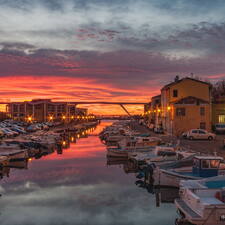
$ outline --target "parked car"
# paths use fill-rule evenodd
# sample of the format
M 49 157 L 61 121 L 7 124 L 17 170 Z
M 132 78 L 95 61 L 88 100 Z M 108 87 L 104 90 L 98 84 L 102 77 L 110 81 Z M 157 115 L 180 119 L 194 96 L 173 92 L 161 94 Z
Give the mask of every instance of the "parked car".
M 162 127 L 155 127 L 153 131 L 155 132 L 153 133 L 161 134 L 165 133 L 164 132 Z
M 186 139 L 187 137 L 188 132 L 184 132 L 181 134 L 182 138 Z
M 216 135 L 213 133 L 207 132 L 206 130 L 200 129 L 193 129 L 189 131 L 188 131 L 187 135 L 187 139 L 191 140 L 198 139 L 212 140 L 216 138 Z
M 215 124 L 215 132 L 218 134 L 225 133 L 225 124 Z

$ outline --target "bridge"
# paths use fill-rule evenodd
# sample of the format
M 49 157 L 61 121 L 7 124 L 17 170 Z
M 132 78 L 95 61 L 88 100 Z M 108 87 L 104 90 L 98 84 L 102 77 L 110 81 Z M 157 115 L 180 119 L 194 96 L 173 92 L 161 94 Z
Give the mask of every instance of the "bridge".
M 127 109 L 126 109 L 124 105 L 144 105 L 147 103 L 137 102 L 103 102 L 105 101 L 90 102 L 92 101 L 88 102 L 84 101 L 86 102 L 68 102 L 68 104 L 77 104 L 75 105 L 84 104 L 102 104 L 113 105 L 117 105 L 121 106 L 121 107 L 131 118 L 131 115 Z

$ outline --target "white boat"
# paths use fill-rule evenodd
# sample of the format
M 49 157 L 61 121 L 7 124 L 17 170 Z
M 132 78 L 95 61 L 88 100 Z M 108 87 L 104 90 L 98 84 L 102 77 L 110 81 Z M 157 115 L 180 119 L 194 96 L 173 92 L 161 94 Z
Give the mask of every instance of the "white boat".
M 149 152 L 153 150 L 155 145 L 159 144 L 160 143 L 160 139 L 159 138 L 151 137 L 138 137 L 134 136 L 136 137 L 129 137 L 125 138 L 118 143 L 118 147 L 107 147 L 107 156 L 112 157 L 128 157 L 129 152 L 130 153 L 141 152 Z
M 220 174 L 225 174 L 225 168 L 224 164 L 220 164 L 223 159 L 222 157 L 214 156 L 195 156 L 193 160 L 193 166 L 183 167 L 173 169 L 167 168 L 163 169 L 157 166 L 153 173 L 153 178 L 155 187 L 156 186 L 160 186 L 179 187 L 180 180 L 195 180 L 202 179 L 208 177 L 216 176 Z
M 184 224 L 207 225 L 225 225 L 225 176 L 218 176 L 214 177 L 196 181 L 192 180 L 185 181 L 181 181 L 180 186 L 180 199 L 175 199 L 175 204 L 180 214 L 180 218 L 176 220 L 176 224 Z
M 149 164 L 153 162 L 157 164 L 157 163 L 161 162 L 170 161 L 176 161 L 176 160 L 184 158 L 194 153 L 178 150 L 178 146 L 176 145 L 164 145 L 162 146 L 154 146 L 153 150 L 149 152 L 132 152 L 128 154 L 128 158 L 135 161 L 138 164 Z

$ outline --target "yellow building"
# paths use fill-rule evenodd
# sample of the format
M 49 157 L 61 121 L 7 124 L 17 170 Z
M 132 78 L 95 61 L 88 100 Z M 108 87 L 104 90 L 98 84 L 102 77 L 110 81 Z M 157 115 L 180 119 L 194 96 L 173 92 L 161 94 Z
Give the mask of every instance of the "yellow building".
M 188 130 L 197 128 L 204 129 L 210 131 L 212 126 L 211 121 L 211 84 L 199 80 L 187 77 L 182 79 L 178 79 L 175 81 L 165 86 L 161 90 L 161 113 L 163 129 L 169 134 L 174 135 L 179 135 Z
M 217 99 L 213 101 L 212 106 L 212 120 L 213 124 L 221 123 L 225 124 L 225 97 L 221 97 L 217 98 Z

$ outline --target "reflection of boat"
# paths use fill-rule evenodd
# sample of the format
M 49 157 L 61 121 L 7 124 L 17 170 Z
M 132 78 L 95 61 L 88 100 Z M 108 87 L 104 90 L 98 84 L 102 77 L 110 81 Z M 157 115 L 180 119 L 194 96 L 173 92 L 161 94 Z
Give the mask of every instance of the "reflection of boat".
M 180 213 L 181 218 L 176 220 L 176 224 L 187 224 L 189 223 L 199 225 L 220 225 L 225 224 L 225 189 L 224 191 L 225 183 L 225 176 L 217 176 L 196 181 L 196 180 L 181 181 L 180 188 L 180 199 L 176 199 L 175 203 Z
M 125 164 L 123 166 L 124 172 L 127 173 L 137 173 L 139 170 L 139 168 L 137 164 L 130 160 L 127 160 Z
M 174 203 L 174 200 L 177 198 L 179 198 L 179 190 L 178 188 L 164 187 L 160 187 L 155 189 L 156 201 L 156 205 L 159 206 L 161 202 L 162 203 Z M 160 202 L 157 202 L 158 201 Z
M 9 165 L 7 165 L 11 168 L 24 169 L 28 169 L 28 160 L 23 160 L 21 161 L 17 161 L 9 162 Z
M 191 167 L 183 167 L 172 169 L 160 169 L 158 166 L 154 171 L 153 177 L 154 181 L 154 185 L 178 187 L 181 180 L 189 180 L 187 179 L 195 180 L 202 179 L 206 177 L 210 177 L 219 175 L 220 174 L 225 174 L 225 170 L 224 165 L 220 165 L 221 160 L 223 159 L 222 157 L 212 156 L 195 156 L 193 160 L 193 166 Z
M 112 158 L 114 157 L 110 158 L 112 157 L 107 157 L 107 165 L 122 165 L 126 163 L 127 161 L 127 159 L 121 158 Z
M 9 177 L 10 169 L 10 167 L 4 167 L 0 168 L 0 177 L 3 178 L 5 176 Z
M 9 161 L 12 161 L 10 162 L 15 161 L 24 160 L 28 158 L 28 156 L 27 151 L 23 150 L 11 150 L 9 151 L 1 151 L 0 154 L 1 156 L 5 156 L 9 157 Z

